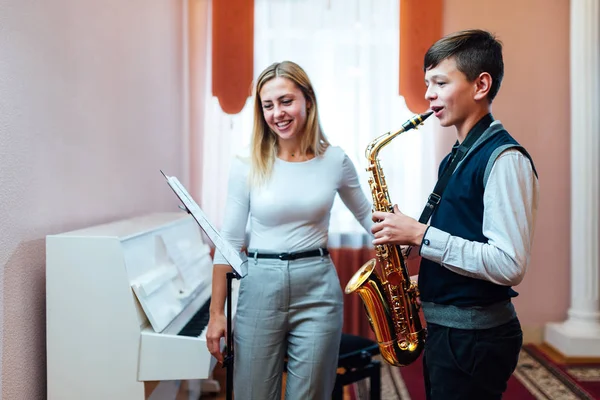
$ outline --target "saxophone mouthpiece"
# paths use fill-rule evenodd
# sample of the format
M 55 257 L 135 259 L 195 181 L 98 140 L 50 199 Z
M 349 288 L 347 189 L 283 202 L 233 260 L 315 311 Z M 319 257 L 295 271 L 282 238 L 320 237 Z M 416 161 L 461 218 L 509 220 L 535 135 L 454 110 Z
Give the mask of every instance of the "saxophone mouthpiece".
M 410 119 L 402 125 L 404 131 L 410 130 L 411 129 L 415 129 L 420 125 L 429 117 L 433 114 L 433 110 L 429 110 L 422 114 L 417 114 L 415 115 Z

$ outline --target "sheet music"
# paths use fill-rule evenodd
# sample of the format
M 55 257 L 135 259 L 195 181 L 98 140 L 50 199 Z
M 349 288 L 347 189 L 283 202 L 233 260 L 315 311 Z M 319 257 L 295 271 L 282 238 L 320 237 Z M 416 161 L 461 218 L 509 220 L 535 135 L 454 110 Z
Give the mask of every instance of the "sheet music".
M 247 258 L 245 254 L 237 251 L 232 247 L 230 243 L 223 239 L 218 231 L 209 221 L 204 213 L 189 193 L 176 177 L 172 176 L 167 176 L 162 170 L 160 171 L 167 180 L 169 185 L 184 205 L 186 209 L 194 218 L 200 226 L 224 257 L 238 275 L 243 278 L 247 273 Z

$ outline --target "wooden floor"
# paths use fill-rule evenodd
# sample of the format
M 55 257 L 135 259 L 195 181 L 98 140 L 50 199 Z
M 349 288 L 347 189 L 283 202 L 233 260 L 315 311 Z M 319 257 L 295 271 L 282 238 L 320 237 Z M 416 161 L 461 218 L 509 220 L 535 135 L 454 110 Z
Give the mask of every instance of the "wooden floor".
M 219 382 L 220 387 L 220 391 L 217 395 L 211 394 L 203 394 L 201 397 L 202 400 L 207 399 L 226 400 L 226 369 L 221 367 L 218 364 L 213 371 L 213 379 Z
M 211 395 L 203 394 L 200 399 L 205 400 L 210 400 L 208 399 L 217 400 L 226 400 L 226 369 L 217 366 L 214 370 L 213 378 L 219 382 L 221 390 L 219 394 L 215 395 Z M 348 392 L 348 388 L 344 388 L 344 400 L 350 400 L 350 396 Z M 283 380 L 282 399 L 284 399 L 285 387 L 285 382 L 286 374 L 284 374 Z

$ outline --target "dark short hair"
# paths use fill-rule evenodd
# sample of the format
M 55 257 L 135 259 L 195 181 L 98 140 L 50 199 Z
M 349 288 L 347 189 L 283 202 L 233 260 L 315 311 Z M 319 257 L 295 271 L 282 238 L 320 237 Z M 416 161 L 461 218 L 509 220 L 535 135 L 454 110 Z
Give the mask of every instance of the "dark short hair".
M 492 85 L 488 94 L 488 98 L 491 103 L 497 94 L 499 90 L 504 74 L 504 66 L 502 52 L 502 44 L 492 33 L 482 30 L 475 29 L 473 30 L 464 30 L 450 34 L 440 39 L 429 48 L 424 58 L 424 71 L 434 68 L 446 59 L 454 58 L 458 69 L 466 76 L 469 81 L 475 80 L 481 73 L 485 72 L 489 73 L 492 79 Z

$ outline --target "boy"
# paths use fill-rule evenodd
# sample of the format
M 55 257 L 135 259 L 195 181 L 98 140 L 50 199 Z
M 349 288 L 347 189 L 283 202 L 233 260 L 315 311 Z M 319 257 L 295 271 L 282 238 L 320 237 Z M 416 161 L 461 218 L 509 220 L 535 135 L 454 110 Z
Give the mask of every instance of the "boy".
M 455 126 L 458 139 L 452 150 L 440 164 L 439 177 L 447 183 L 439 201 L 437 196 L 430 197 L 430 208 L 434 209 L 428 226 L 402 214 L 396 206 L 393 213 L 373 212 L 375 245 L 388 244 L 419 246 L 422 257 L 418 282 L 422 307 L 428 331 L 423 358 L 427 399 L 500 399 L 516 366 L 522 343 L 522 330 L 511 300 L 517 293 L 511 287 L 522 281 L 529 260 L 538 202 L 538 181 L 531 157 L 491 115 L 491 104 L 499 89 L 503 76 L 502 44 L 488 32 L 480 30 L 455 32 L 439 40 L 426 53 L 424 62 L 426 98 L 442 126 Z

